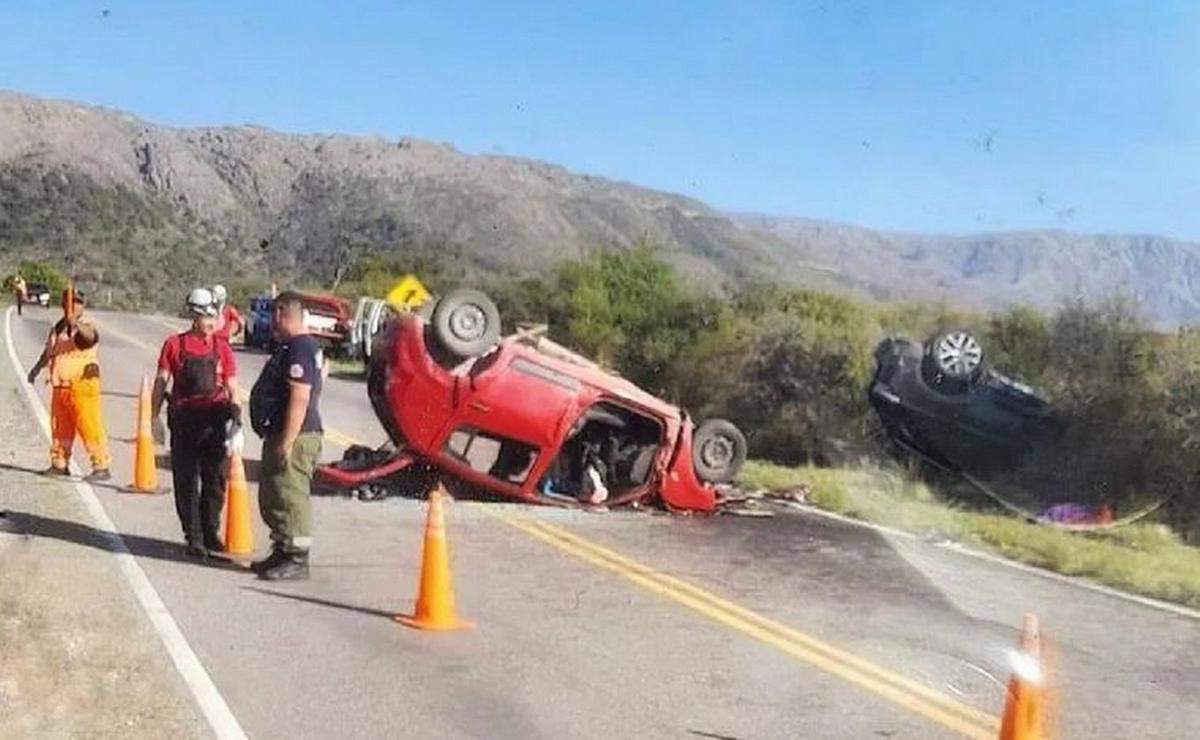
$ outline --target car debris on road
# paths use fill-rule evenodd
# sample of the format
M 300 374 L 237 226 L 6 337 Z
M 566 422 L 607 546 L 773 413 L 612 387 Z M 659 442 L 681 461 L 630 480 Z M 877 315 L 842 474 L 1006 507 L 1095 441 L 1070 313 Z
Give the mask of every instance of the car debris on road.
M 762 489 L 746 490 L 731 488 L 723 495 L 721 513 L 739 516 L 757 516 L 764 517 L 773 516 L 774 512 L 763 507 L 768 504 L 790 508 L 806 508 L 812 491 L 811 486 L 806 483 L 779 489 Z

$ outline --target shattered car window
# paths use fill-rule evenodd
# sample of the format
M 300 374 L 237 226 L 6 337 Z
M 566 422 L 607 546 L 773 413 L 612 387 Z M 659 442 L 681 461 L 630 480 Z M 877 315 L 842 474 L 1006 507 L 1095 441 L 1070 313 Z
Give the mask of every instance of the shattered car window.
M 474 470 L 510 483 L 524 483 L 537 458 L 537 447 L 469 427 L 460 427 L 450 434 L 444 451 L 466 464 Z

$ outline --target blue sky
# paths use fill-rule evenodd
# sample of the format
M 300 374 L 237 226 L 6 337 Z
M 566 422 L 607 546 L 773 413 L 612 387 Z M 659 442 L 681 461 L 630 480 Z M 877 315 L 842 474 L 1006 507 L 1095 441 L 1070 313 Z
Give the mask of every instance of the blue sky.
M 0 5 L 0 87 L 122 108 L 157 122 L 177 125 L 256 123 L 283 130 L 414 136 L 452 143 L 463 151 L 519 155 L 694 196 L 721 208 L 833 219 L 884 228 L 957 232 L 1032 227 L 1159 233 L 1200 240 L 1200 2 L 889 1 L 871 2 L 443 2 L 89 1 L 4 0 Z

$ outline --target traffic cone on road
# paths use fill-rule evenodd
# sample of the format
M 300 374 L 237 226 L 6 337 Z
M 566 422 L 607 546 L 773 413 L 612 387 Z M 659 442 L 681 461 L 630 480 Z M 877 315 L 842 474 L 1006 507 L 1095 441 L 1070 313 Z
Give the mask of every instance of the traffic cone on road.
M 1013 654 L 1013 672 L 1007 687 L 1006 701 L 1001 723 L 1000 740 L 1044 740 L 1048 737 L 1045 718 L 1046 711 L 1045 678 L 1042 661 L 1040 632 L 1036 615 L 1027 613 L 1023 619 L 1018 651 Z
M 158 487 L 155 448 L 151 427 L 151 394 L 148 380 L 143 377 L 139 394 L 138 407 L 138 426 L 135 438 L 134 475 L 131 491 L 147 493 L 158 493 Z
M 423 548 L 423 555 L 418 595 L 414 615 L 396 615 L 396 620 L 411 627 L 433 631 L 452 631 L 472 628 L 473 624 L 457 618 L 455 610 L 452 579 L 450 568 L 442 499 L 445 493 L 440 485 L 430 493 Z
M 243 461 L 239 453 L 234 453 L 229 462 L 229 474 L 226 495 L 224 552 L 232 556 L 250 556 L 253 552 L 253 538 L 250 507 L 250 499 Z

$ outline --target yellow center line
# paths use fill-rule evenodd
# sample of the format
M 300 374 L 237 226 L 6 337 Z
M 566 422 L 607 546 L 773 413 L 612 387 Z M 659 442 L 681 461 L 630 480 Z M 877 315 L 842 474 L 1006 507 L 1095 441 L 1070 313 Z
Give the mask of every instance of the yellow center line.
M 93 319 L 98 327 L 122 340 L 156 356 L 159 350 L 150 344 L 145 342 L 138 338 L 118 329 L 109 323 L 101 324 Z M 326 427 L 323 436 L 338 447 L 347 448 L 356 444 L 362 444 L 353 437 L 341 431 L 331 427 Z M 239 403 L 246 403 L 250 397 L 244 389 L 239 392 Z
M 601 568 L 614 572 L 652 592 L 688 607 L 710 618 L 854 684 L 967 737 L 982 739 L 994 738 L 999 725 L 996 718 L 869 662 L 735 604 L 679 579 L 654 570 L 556 526 L 501 513 L 496 518 L 544 542 Z
M 999 725 L 996 718 L 859 657 L 843 651 L 783 624 L 769 619 L 680 579 L 657 571 L 572 533 L 547 523 L 523 519 L 507 513 L 494 513 L 497 519 L 531 536 L 596 566 L 616 573 L 652 592 L 671 600 L 858 686 L 967 737 L 983 740 L 994 738 Z M 361 443 L 349 434 L 333 428 L 327 428 L 324 435 L 334 444 L 345 448 Z M 105 330 L 129 343 L 155 354 L 156 348 L 107 324 Z
M 782 636 L 823 652 L 835 659 L 852 665 L 858 669 L 895 684 L 912 693 L 918 694 L 950 711 L 959 712 L 965 717 L 987 724 L 995 724 L 998 720 L 994 716 L 971 707 L 926 686 L 906 678 L 850 653 L 841 650 L 786 625 L 769 619 L 735 603 L 704 590 L 688 582 L 665 573 L 655 571 L 614 551 L 547 522 L 541 521 L 535 523 L 556 535 L 595 552 L 626 567 L 650 575 L 671 586 L 703 599 L 744 619 L 754 622 L 763 628 L 778 632 Z
M 347 449 L 352 446 L 363 444 L 351 436 L 339 430 L 332 427 L 326 426 L 324 432 L 324 436 L 336 445 Z

